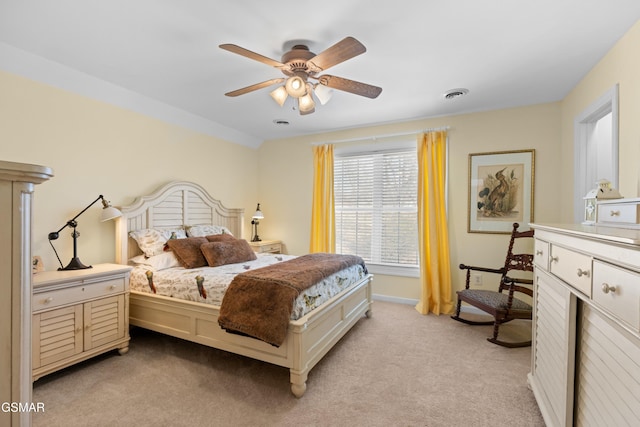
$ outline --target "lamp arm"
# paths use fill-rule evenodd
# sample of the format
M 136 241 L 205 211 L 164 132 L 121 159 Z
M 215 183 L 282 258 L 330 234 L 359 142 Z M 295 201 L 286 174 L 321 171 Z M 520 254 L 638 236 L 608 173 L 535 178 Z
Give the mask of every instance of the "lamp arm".
M 56 232 L 49 233 L 48 238 L 50 240 L 55 240 L 59 238 L 59 234 L 62 230 L 68 226 L 72 227 L 76 227 L 77 223 L 74 221 L 99 200 L 104 200 L 103 195 L 99 195 L 96 199 L 75 216 L 64 225 Z

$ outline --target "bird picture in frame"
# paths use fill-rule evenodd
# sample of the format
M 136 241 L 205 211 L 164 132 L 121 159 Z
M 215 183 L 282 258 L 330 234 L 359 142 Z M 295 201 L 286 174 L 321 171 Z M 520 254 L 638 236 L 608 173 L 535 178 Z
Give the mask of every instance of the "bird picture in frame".
M 477 213 L 479 218 L 504 218 L 510 221 L 519 219 L 522 214 L 520 206 L 522 206 L 520 186 L 521 178 L 523 174 L 523 165 L 516 164 L 512 165 L 500 165 L 484 166 L 479 168 L 479 177 L 481 177 L 481 183 L 478 187 L 480 190 L 477 196 Z

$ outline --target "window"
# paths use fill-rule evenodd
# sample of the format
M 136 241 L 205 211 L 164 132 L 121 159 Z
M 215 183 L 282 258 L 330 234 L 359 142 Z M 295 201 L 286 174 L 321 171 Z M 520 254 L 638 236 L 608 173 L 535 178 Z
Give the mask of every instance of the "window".
M 417 155 L 414 147 L 410 149 L 391 150 L 345 154 L 336 154 L 334 161 L 334 187 L 336 222 L 336 252 L 341 253 L 350 253 L 360 255 L 372 268 L 372 272 L 417 276 L 419 259 L 417 232 Z

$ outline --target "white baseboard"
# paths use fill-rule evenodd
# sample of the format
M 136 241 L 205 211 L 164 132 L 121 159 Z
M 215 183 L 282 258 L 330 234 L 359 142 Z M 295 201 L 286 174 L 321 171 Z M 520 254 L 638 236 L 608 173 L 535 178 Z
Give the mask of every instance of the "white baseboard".
M 420 302 L 416 299 L 397 297 L 390 296 L 377 294 L 372 295 L 373 300 L 403 304 L 416 306 Z M 461 313 L 478 314 L 478 315 L 487 314 L 483 311 L 473 306 L 463 305 L 461 308 Z
M 389 302 L 410 305 L 414 305 L 418 304 L 419 301 L 415 299 L 396 297 L 384 295 L 377 294 L 373 294 L 371 299 L 385 302 Z

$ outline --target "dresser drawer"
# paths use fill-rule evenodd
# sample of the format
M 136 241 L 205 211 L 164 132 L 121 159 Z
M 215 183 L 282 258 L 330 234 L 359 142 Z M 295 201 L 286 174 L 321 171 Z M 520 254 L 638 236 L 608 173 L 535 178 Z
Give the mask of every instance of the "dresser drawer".
M 82 285 L 81 284 L 67 288 L 33 294 L 32 301 L 32 311 L 35 312 L 75 303 L 105 296 L 121 293 L 125 291 L 126 279 L 121 277 Z
M 536 239 L 534 245 L 534 262 L 536 266 L 545 270 L 548 271 L 549 257 L 549 244 L 548 242 Z
M 551 253 L 549 260 L 549 268 L 552 273 L 566 282 L 570 285 L 589 297 L 591 296 L 592 260 L 590 256 L 583 254 L 555 245 L 551 245 L 550 249 Z
M 601 308 L 607 311 L 638 332 L 640 329 L 640 274 L 596 260 L 594 260 L 593 267 L 593 294 L 592 299 Z
M 599 223 L 624 224 L 640 224 L 640 219 L 639 213 L 640 211 L 640 205 L 633 203 L 604 203 L 597 206 L 598 212 L 597 217 Z

